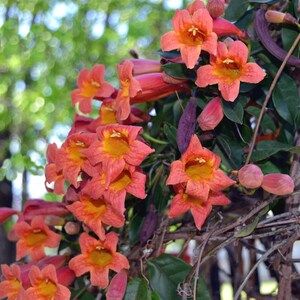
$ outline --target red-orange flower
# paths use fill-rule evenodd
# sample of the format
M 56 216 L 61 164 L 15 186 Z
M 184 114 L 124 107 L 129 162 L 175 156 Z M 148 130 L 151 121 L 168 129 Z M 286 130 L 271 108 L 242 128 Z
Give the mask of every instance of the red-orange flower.
M 9 300 L 26 300 L 26 296 L 25 291 L 22 285 L 21 275 L 21 271 L 19 266 L 15 264 L 10 267 L 8 265 L 4 264 L 5 265 L 1 265 L 2 277 L 3 277 L 1 282 L 0 283 L 0 299 L 2 299 L 6 298 Z
M 101 97 L 105 98 L 110 96 L 114 92 L 114 88 L 108 83 L 104 81 L 104 75 L 105 69 L 104 65 L 98 64 L 92 68 L 91 73 L 86 69 L 82 70 L 79 74 L 77 83 L 79 88 L 74 90 L 71 95 L 73 107 L 77 103 L 79 103 L 79 109 L 84 113 L 90 113 L 92 110 L 92 99 L 95 97 Z
M 45 257 L 44 247 L 57 248 L 62 237 L 51 230 L 50 230 L 48 226 L 45 224 L 43 216 L 37 216 L 32 219 L 31 225 L 24 221 L 19 222 L 14 225 L 15 234 L 20 238 L 16 245 L 17 249 L 16 261 L 24 257 L 29 253 L 33 260 L 38 260 Z
M 109 280 L 108 281 L 109 268 L 116 272 L 120 272 L 123 268 L 128 270 L 129 266 L 127 258 L 123 255 L 116 252 L 116 248 L 118 240 L 117 234 L 115 232 L 111 232 L 106 235 L 106 239 L 104 241 L 100 241 L 93 238 L 86 233 L 82 233 L 79 239 L 79 242 L 82 254 L 79 255 L 71 259 L 69 263 L 69 267 L 74 271 L 77 277 L 82 275 L 85 273 L 90 272 L 90 278 L 92 285 L 96 286 L 100 286 L 102 288 L 106 288 L 108 284 Z
M 186 193 L 191 196 L 193 196 L 206 201 L 209 195 L 209 191 L 218 192 L 227 187 L 235 183 L 235 181 L 231 180 L 223 171 L 219 169 L 220 161 L 220 157 L 215 154 L 206 148 L 202 147 L 200 142 L 196 135 L 193 135 L 187 149 L 182 155 L 181 159 L 173 162 L 172 161 L 170 174 L 167 180 L 167 185 L 175 185 L 181 183 L 186 183 Z
M 183 60 L 188 68 L 193 68 L 196 64 L 202 50 L 206 51 L 212 54 L 216 54 L 217 36 L 213 31 L 213 21 L 208 11 L 204 8 L 200 8 L 191 13 L 187 10 L 177 10 L 172 20 L 174 31 L 171 31 L 165 34 L 161 37 L 161 45 L 163 51 L 168 51 L 176 49 L 179 49 Z
M 148 154 L 152 153 L 154 150 L 152 149 L 144 143 L 137 139 L 143 127 L 120 125 L 106 125 L 108 126 L 98 127 L 97 132 L 98 140 L 93 143 L 90 147 L 82 152 L 87 156 L 90 162 L 94 165 L 98 164 L 102 162 L 104 171 L 106 172 L 107 187 L 112 178 L 118 176 L 123 170 L 126 164 L 134 166 L 139 166 Z
M 217 52 L 217 56 L 210 55 L 210 65 L 201 66 L 197 71 L 197 79 L 195 83 L 200 87 L 205 87 L 208 85 L 218 84 L 218 88 L 221 93 L 223 98 L 228 101 L 234 101 L 238 95 L 240 86 L 240 82 L 257 83 L 261 81 L 265 77 L 265 73 L 262 68 L 255 63 L 247 63 L 248 55 L 248 49 L 245 44 L 240 41 L 232 41 L 228 48 L 225 42 L 218 42 Z
M 78 177 L 81 171 L 85 171 L 88 175 L 93 176 L 96 172 L 90 163 L 83 151 L 89 147 L 97 138 L 95 134 L 89 133 L 76 133 L 69 136 L 57 153 L 56 160 L 56 167 L 58 171 L 62 170 L 64 178 L 68 180 L 75 188 L 79 188 L 79 182 Z
M 213 205 L 226 205 L 230 203 L 230 201 L 223 193 L 219 192 L 210 192 L 207 201 L 187 194 L 183 188 L 179 186 L 178 192 L 173 199 L 171 205 L 170 210 L 168 215 L 170 218 L 175 217 L 190 210 L 192 214 L 197 228 L 200 230 L 211 210 Z
M 96 199 L 94 199 L 89 196 L 85 194 L 80 195 L 80 201 L 77 201 L 67 207 L 74 215 L 76 218 L 86 224 L 90 229 L 96 233 L 102 241 L 105 237 L 105 231 L 103 227 L 105 225 L 110 225 L 114 227 L 122 227 L 125 220 L 123 214 L 119 212 L 119 208 L 115 208 L 110 201 L 107 201 L 104 197 L 100 197 Z
M 55 163 L 56 161 L 56 157 L 58 149 L 57 145 L 54 142 L 53 144 L 49 144 L 47 150 L 46 155 L 48 163 L 45 168 L 45 186 L 48 192 L 53 192 L 57 194 L 64 194 L 64 187 L 65 179 L 63 175 L 62 170 L 57 171 L 57 168 Z M 54 186 L 55 187 L 51 188 L 47 185 L 51 183 L 54 182 Z
M 139 91 L 140 93 L 141 89 L 139 82 L 133 77 L 133 69 L 134 65 L 130 60 L 126 60 L 117 65 L 117 67 L 121 88 L 118 93 L 116 100 L 117 119 L 122 120 L 127 119 L 130 113 L 130 98 L 136 96 Z
M 71 293 L 68 288 L 58 283 L 56 270 L 55 265 L 49 264 L 41 270 L 37 266 L 33 265 L 30 270 L 29 275 L 32 287 L 26 290 L 26 292 L 28 299 L 50 300 L 63 300 L 61 299 L 67 300 L 71 298 Z
M 102 196 L 106 199 L 111 202 L 115 209 L 118 209 L 119 214 L 123 214 L 125 210 L 124 202 L 126 197 L 127 192 L 132 195 L 138 198 L 143 199 L 146 197 L 145 190 L 146 175 L 142 173 L 137 170 L 139 168 L 132 166 L 126 166 L 121 172 L 121 173 L 111 178 L 109 185 L 106 185 L 106 181 L 107 183 L 105 172 L 100 172 L 100 175 L 92 178 L 86 185 L 82 191 L 87 194 L 96 199 Z

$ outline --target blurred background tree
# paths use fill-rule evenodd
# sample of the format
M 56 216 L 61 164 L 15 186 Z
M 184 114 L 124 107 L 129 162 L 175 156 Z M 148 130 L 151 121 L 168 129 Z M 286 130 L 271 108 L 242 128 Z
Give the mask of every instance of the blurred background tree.
M 84 68 L 91 69 L 95 63 L 105 63 L 107 79 L 117 86 L 116 73 L 116 64 L 121 60 L 130 57 L 129 52 L 133 48 L 140 57 L 160 59 L 156 52 L 160 47 L 159 42 L 161 34 L 170 29 L 170 21 L 176 9 L 187 5 L 184 1 L 141 0 L 137 1 L 129 0 L 120 1 L 116 0 L 105 1 L 93 0 L 19 0 L 2 0 L 0 4 L 0 150 L 0 206 L 12 207 L 13 195 L 12 181 L 19 176 L 23 182 L 20 200 L 26 200 L 28 196 L 28 172 L 35 174 L 42 174 L 45 163 L 45 151 L 48 143 L 65 138 L 73 118 L 73 110 L 71 106 L 70 93 L 76 86 L 78 72 Z M 14 261 L 14 246 L 7 241 L 0 244 L 0 263 Z M 1 229 L 0 241 L 6 240 Z

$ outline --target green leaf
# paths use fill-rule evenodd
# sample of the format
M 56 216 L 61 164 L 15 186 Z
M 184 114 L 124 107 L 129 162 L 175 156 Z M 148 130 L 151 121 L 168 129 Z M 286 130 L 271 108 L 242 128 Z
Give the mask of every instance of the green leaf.
M 153 290 L 157 292 L 162 300 L 180 300 L 181 298 L 177 292 L 177 288 L 180 283 L 182 283 L 188 274 L 191 268 L 191 266 L 180 259 L 171 255 L 167 254 L 163 254 L 155 259 L 148 259 L 148 276 Z M 210 299 L 206 284 L 200 275 L 197 285 L 197 299 L 208 300 Z
M 172 125 L 168 123 L 165 123 L 163 129 L 165 135 L 171 144 L 176 148 L 177 148 L 177 142 L 176 137 L 177 129 Z
M 300 146 L 296 146 L 291 148 L 290 147 L 289 152 L 294 153 L 300 155 Z
M 244 110 L 242 104 L 240 104 L 237 98 L 234 102 L 222 101 L 223 109 L 225 116 L 230 120 L 234 122 L 239 124 L 243 124 L 243 120 Z
M 164 51 L 166 52 L 159 50 L 161 51 L 157 51 L 158 54 L 163 57 L 167 59 L 170 59 L 175 58 L 180 56 L 180 52 L 176 50 L 168 51 Z
M 162 69 L 169 75 L 172 77 L 180 79 L 186 79 L 187 77 L 186 75 L 187 69 L 184 64 L 176 63 L 171 63 L 163 65 L 162 64 Z
M 248 0 L 232 0 L 226 10 L 225 15 L 225 19 L 226 19 L 232 22 L 236 21 L 242 17 L 247 10 L 249 5 Z
M 273 120 L 269 115 L 265 113 L 262 120 L 261 124 L 262 128 L 264 134 L 269 134 L 272 132 L 276 132 L 276 126 Z M 258 119 L 261 109 L 257 108 L 258 107 L 249 106 L 246 110 L 249 114 L 253 115 L 256 119 Z
M 129 281 L 127 285 L 126 292 L 124 299 L 125 300 L 145 300 L 156 299 L 151 297 L 151 292 L 149 291 L 147 283 L 145 279 L 136 278 L 134 279 Z
M 263 174 L 267 175 L 265 174 L 275 173 L 279 173 L 281 172 L 279 168 L 278 170 L 278 167 L 271 162 L 269 161 L 266 162 L 261 164 L 258 164 L 258 165 L 261 169 L 263 173 Z
M 177 293 L 177 287 L 180 282 L 182 282 L 187 275 L 189 271 L 190 267 L 187 263 L 171 255 L 163 254 L 155 259 L 149 259 L 147 263 L 148 267 L 148 273 L 151 285 L 151 286 L 159 295 L 163 300 L 174 300 L 181 299 Z
M 284 50 L 289 51 L 294 42 L 297 37 L 298 33 L 297 28 L 296 30 L 292 28 L 287 28 L 283 27 L 281 31 L 282 41 Z M 293 54 L 294 55 L 298 57 L 299 57 L 299 48 L 300 50 L 299 44 L 294 51 Z
M 300 111 L 299 109 L 300 105 L 300 99 L 296 83 L 293 79 L 284 73 L 283 73 L 277 84 L 274 89 L 272 98 L 274 106 L 279 115 L 285 120 L 297 129 Z
M 237 237 L 244 237 L 250 235 L 255 229 L 260 219 L 258 216 L 256 217 L 255 217 L 253 221 L 250 223 L 244 226 L 236 232 L 235 232 L 234 236 Z
M 288 151 L 293 148 L 292 146 L 275 141 L 262 141 L 258 143 L 253 155 L 252 158 L 255 161 L 259 161 L 267 158 L 279 152 L 280 151 Z

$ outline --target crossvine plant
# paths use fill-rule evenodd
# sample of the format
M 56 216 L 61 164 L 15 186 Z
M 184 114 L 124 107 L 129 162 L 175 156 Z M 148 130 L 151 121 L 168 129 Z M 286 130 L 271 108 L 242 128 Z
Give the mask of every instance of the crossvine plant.
M 71 92 L 71 103 L 75 110 L 73 125 L 63 145 L 49 144 L 46 155 L 48 163 L 45 167 L 45 186 L 47 191 L 61 196 L 61 202 L 53 202 L 40 199 L 29 199 L 21 212 L 10 208 L 0 208 L 0 221 L 4 222 L 13 215 L 19 216 L 7 236 L 16 241 L 17 254 L 15 264 L 1 266 L 0 299 L 188 299 L 220 299 L 221 284 L 216 255 L 221 248 L 227 251 L 231 268 L 227 275 L 232 284 L 235 300 L 244 291 L 248 297 L 261 298 L 256 266 L 265 261 L 277 284 L 277 293 L 268 296 L 280 299 L 290 299 L 297 295 L 297 274 L 294 268 L 292 254 L 293 245 L 299 238 L 299 161 L 300 143 L 298 134 L 300 125 L 298 18 L 300 11 L 297 1 L 252 1 L 196 0 L 184 8 L 175 12 L 171 30 L 161 35 L 161 46 L 157 61 L 139 58 L 135 52 L 133 58 L 125 59 L 116 66 L 120 85 L 116 87 L 105 80 L 105 66 L 99 62 L 90 70 L 84 69 L 78 74 L 77 88 Z M 243 249 L 249 249 L 249 270 L 245 268 L 241 255 Z M 176 252 L 170 245 L 175 242 L 181 249 Z M 257 240 L 261 243 L 264 250 L 256 248 Z M 192 244 L 194 248 L 193 254 L 187 250 Z

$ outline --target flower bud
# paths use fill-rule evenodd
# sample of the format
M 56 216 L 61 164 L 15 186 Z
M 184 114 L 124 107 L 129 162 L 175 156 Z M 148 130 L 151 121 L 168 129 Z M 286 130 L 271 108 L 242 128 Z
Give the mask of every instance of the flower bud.
M 161 67 L 161 63 L 159 61 L 143 59 L 129 59 L 133 64 L 133 70 L 132 68 L 133 76 L 143 75 L 144 74 L 160 72 L 162 71 Z
M 294 190 L 294 182 L 292 178 L 289 175 L 285 174 L 269 174 L 264 176 L 263 180 L 262 185 L 261 185 L 264 190 L 270 193 L 278 195 L 287 195 L 293 192 Z
M 220 123 L 223 118 L 224 115 L 222 107 L 221 100 L 219 97 L 215 97 L 206 105 L 201 113 L 198 118 L 198 122 L 200 127 L 203 131 L 212 130 Z
M 298 23 L 296 19 L 290 14 L 289 13 L 285 13 L 273 10 L 269 10 L 265 13 L 265 17 L 268 22 L 273 23 L 284 23 L 289 24 L 298 25 Z
M 125 294 L 127 283 L 127 271 L 124 269 L 123 269 L 113 277 L 110 284 L 106 295 L 106 299 L 109 300 L 122 300 Z
M 241 168 L 238 173 L 238 179 L 241 185 L 247 188 L 252 189 L 258 188 L 261 186 L 264 176 L 260 168 L 257 166 L 253 164 L 248 164 Z
M 81 228 L 80 224 L 79 223 L 71 222 L 67 222 L 64 227 L 65 230 L 67 234 L 72 235 L 78 234 Z
M 13 215 L 17 214 L 20 215 L 21 213 L 20 211 L 12 209 L 13 208 L 3 207 L 1 208 L 0 209 L 0 224 L 4 223 L 5 221 Z
M 225 0 L 208 0 L 206 7 L 210 14 L 212 18 L 216 18 L 224 14 L 225 8 Z

